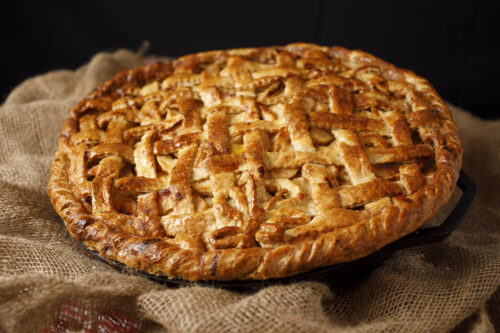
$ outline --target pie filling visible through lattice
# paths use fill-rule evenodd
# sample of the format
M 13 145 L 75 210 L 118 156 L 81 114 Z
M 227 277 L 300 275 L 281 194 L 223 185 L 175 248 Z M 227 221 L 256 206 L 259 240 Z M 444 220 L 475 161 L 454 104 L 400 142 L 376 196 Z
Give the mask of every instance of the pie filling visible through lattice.
M 362 257 L 416 229 L 432 216 L 451 196 L 461 167 L 462 148 L 449 109 L 426 80 L 363 52 L 298 43 L 285 46 L 205 52 L 182 57 L 171 63 L 154 64 L 122 72 L 103 84 L 74 107 L 62 129 L 51 171 L 49 194 L 56 211 L 64 219 L 69 233 L 105 258 L 116 260 L 129 267 L 157 275 L 194 280 L 266 279 L 288 276 L 316 268 Z

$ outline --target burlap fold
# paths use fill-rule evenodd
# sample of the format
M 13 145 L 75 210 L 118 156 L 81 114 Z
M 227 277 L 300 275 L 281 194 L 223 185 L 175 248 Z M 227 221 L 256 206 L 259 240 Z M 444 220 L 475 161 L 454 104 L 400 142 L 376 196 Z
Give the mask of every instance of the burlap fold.
M 103 313 L 118 311 L 112 318 L 136 323 L 135 331 L 176 332 L 328 332 L 333 330 L 351 332 L 438 332 L 451 330 L 481 332 L 493 332 L 500 319 L 498 294 L 494 294 L 500 282 L 500 121 L 484 121 L 456 108 L 452 108 L 464 149 L 464 168 L 478 184 L 478 196 L 469 214 L 460 227 L 446 240 L 438 244 L 400 251 L 369 275 L 349 285 L 331 289 L 321 283 L 309 282 L 269 287 L 250 294 L 242 294 L 206 287 L 190 287 L 171 289 L 139 277 L 125 275 L 90 257 L 69 237 L 51 206 L 46 190 L 49 174 L 49 166 L 55 149 L 60 128 L 71 107 L 88 92 L 120 70 L 138 66 L 144 61 L 141 57 L 128 51 L 97 54 L 88 64 L 75 71 L 57 71 L 29 79 L 12 91 L 0 111 L 0 329 L 9 332 L 40 332 L 47 328 L 57 331 L 61 320 L 71 321 L 62 309 L 82 310 L 88 327 L 82 327 L 77 320 L 69 324 L 71 330 L 105 331 Z

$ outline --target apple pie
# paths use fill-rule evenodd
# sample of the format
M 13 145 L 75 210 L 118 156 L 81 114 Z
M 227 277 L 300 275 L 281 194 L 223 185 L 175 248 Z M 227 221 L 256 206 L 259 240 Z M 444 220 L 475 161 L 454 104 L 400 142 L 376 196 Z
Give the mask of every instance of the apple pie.
M 280 47 L 252 48 L 203 52 L 181 57 L 172 62 L 152 64 L 121 72 L 90 93 L 72 109 L 61 131 L 57 151 L 51 166 L 49 193 L 54 208 L 64 221 L 70 235 L 103 257 L 150 274 L 189 280 L 233 280 L 278 278 L 362 257 L 415 230 L 429 219 L 452 196 L 461 166 L 462 151 L 455 124 L 448 108 L 427 80 L 359 50 L 296 43 Z

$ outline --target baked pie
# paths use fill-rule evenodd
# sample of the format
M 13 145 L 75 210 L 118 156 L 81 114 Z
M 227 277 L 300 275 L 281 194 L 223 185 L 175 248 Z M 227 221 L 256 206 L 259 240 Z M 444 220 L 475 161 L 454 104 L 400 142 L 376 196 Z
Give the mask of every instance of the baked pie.
M 280 47 L 253 48 L 203 52 L 182 57 L 172 62 L 153 64 L 120 73 L 89 94 L 73 108 L 61 131 L 58 148 L 51 166 L 49 193 L 54 208 L 64 220 L 70 235 L 104 257 L 152 274 L 189 280 L 269 279 L 288 276 L 309 270 L 362 257 L 415 230 L 430 218 L 452 196 L 461 166 L 462 150 L 450 110 L 427 81 L 410 71 L 401 69 L 362 51 L 298 43 Z

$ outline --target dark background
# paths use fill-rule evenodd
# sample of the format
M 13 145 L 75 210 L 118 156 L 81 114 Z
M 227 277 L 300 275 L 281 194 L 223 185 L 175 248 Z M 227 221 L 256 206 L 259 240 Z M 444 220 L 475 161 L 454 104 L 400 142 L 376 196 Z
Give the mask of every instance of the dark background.
M 149 54 L 176 56 L 209 49 L 277 45 L 300 41 L 362 49 L 402 67 L 411 69 L 428 79 L 445 99 L 485 118 L 499 118 L 500 114 L 496 101 L 500 94 L 500 1 L 477 1 L 471 0 L 449 1 L 430 0 L 412 1 L 270 1 L 118 1 L 90 0 L 82 1 L 2 1 L 2 19 L 3 43 L 0 88 L 2 102 L 13 87 L 28 77 L 59 68 L 75 68 L 88 61 L 95 52 L 126 48 L 137 50 L 144 39 L 150 42 Z

